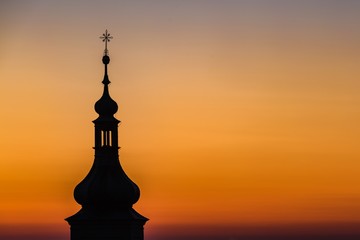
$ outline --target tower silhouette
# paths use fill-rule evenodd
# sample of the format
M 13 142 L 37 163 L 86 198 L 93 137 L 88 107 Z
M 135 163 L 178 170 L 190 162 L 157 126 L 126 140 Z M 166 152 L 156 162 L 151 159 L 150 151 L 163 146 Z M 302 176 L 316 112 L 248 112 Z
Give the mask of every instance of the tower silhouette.
M 143 227 L 148 219 L 136 212 L 133 208 L 133 204 L 137 202 L 140 196 L 140 190 L 136 184 L 127 176 L 122 167 L 119 160 L 118 131 L 118 124 L 121 122 L 113 116 L 118 111 L 118 104 L 109 96 L 109 86 L 110 82 L 108 76 L 107 67 L 110 61 L 107 47 L 107 43 L 112 38 L 106 29 L 105 34 L 101 37 L 105 43 L 105 49 L 102 61 L 105 67 L 104 77 L 102 82 L 104 86 L 102 97 L 95 104 L 95 110 L 100 116 L 92 122 L 95 124 L 95 159 L 88 175 L 75 187 L 74 194 L 75 200 L 82 206 L 81 210 L 74 215 L 65 219 L 70 224 L 71 240 L 144 240 Z

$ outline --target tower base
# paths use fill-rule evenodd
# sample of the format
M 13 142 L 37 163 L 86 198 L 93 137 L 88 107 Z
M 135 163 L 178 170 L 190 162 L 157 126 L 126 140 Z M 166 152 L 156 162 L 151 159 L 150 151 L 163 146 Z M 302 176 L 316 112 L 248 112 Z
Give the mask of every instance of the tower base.
M 83 209 L 76 214 L 66 219 L 70 226 L 71 240 L 144 240 L 144 225 L 148 219 L 144 217 L 131 208 L 125 211 L 117 212 L 119 211 L 109 212 L 106 214 L 95 211 L 86 211 Z

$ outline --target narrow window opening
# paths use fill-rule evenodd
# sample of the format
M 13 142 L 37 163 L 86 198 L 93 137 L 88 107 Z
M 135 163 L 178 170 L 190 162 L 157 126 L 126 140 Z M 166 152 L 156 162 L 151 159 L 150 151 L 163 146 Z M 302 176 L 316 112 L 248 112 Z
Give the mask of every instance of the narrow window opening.
M 105 146 L 108 146 L 108 139 L 109 141 L 108 136 L 108 131 L 105 131 Z
M 108 132 L 109 142 L 109 146 L 112 146 L 112 136 L 111 131 Z
M 101 131 L 101 146 L 104 146 L 104 131 Z
M 111 146 L 113 145 L 113 141 L 114 137 L 112 131 L 102 130 L 101 133 L 100 140 L 100 144 L 102 147 L 107 146 Z

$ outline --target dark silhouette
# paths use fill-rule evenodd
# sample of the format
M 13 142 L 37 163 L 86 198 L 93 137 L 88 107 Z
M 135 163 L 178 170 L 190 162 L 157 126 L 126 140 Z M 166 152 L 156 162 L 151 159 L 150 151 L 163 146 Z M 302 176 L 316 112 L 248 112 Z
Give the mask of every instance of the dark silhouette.
M 122 168 L 119 161 L 118 130 L 118 124 L 121 122 L 113 116 L 118 110 L 117 103 L 110 97 L 108 86 L 110 82 L 107 73 L 107 66 L 110 61 L 107 47 L 107 43 L 112 38 L 106 29 L 105 34 L 101 37 L 105 43 L 105 49 L 102 61 L 105 66 L 105 72 L 103 82 L 104 86 L 103 95 L 95 104 L 95 110 L 100 116 L 92 122 L 95 124 L 95 159 L 92 168 L 86 177 L 76 187 L 74 191 L 74 198 L 82 206 L 81 210 L 74 215 L 65 220 L 70 224 L 71 240 L 143 240 L 143 227 L 148 219 L 136 212 L 131 206 L 137 202 L 140 196 L 140 191 L 137 185 L 129 179 Z

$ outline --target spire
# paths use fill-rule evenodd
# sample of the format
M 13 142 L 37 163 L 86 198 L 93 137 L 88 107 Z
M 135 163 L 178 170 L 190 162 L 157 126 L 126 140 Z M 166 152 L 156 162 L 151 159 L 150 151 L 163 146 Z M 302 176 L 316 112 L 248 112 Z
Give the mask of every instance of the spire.
M 91 169 L 87 176 L 75 187 L 74 194 L 74 199 L 83 207 L 80 211 L 74 215 L 66 219 L 72 227 L 71 240 L 82 240 L 86 239 L 103 240 L 105 236 L 112 236 L 106 239 L 143 240 L 143 226 L 148 219 L 136 212 L 132 207 L 138 200 L 140 196 L 140 190 L 136 184 L 127 176 L 120 163 L 119 157 L 118 134 L 118 124 L 121 122 L 113 116 L 118 111 L 118 104 L 110 97 L 108 84 L 110 84 L 108 76 L 107 66 L 110 61 L 109 52 L 107 48 L 107 43 L 113 38 L 107 31 L 100 37 L 105 43 L 105 48 L 102 60 L 105 67 L 104 77 L 102 82 L 104 86 L 102 96 L 95 104 L 95 110 L 100 116 L 92 122 L 95 124 L 95 158 Z
M 104 55 L 102 59 L 105 68 L 104 73 L 104 77 L 102 82 L 104 85 L 103 94 L 101 98 L 96 102 L 95 106 L 95 110 L 100 116 L 98 117 L 111 117 L 116 113 L 118 109 L 118 105 L 117 104 L 110 96 L 109 92 L 109 88 L 108 86 L 110 83 L 108 75 L 107 66 L 110 62 L 110 58 L 108 54 L 107 43 L 108 42 L 113 38 L 107 30 L 106 30 L 104 34 L 100 37 L 105 42 L 105 46 Z

